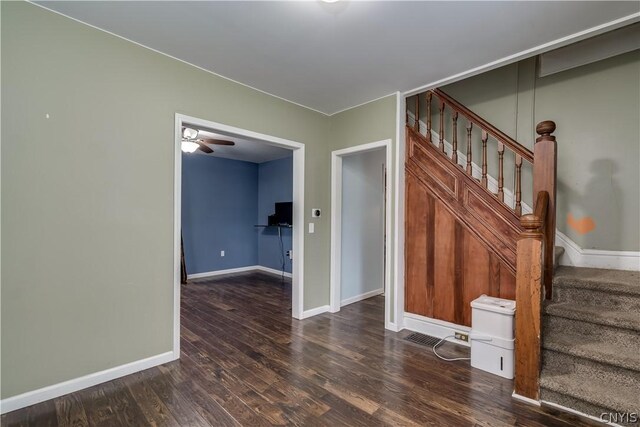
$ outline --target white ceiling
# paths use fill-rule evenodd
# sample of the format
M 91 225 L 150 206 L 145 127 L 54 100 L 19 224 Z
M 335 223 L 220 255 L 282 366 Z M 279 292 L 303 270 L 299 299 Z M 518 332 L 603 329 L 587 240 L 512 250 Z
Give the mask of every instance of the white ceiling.
M 197 126 L 186 124 L 184 125 L 191 128 L 199 129 L 198 138 L 208 138 L 229 140 L 235 142 L 235 146 L 209 145 L 215 152 L 207 154 L 197 149 L 194 153 L 187 155 L 195 155 L 215 157 L 251 162 L 256 163 L 260 163 L 292 156 L 293 151 L 276 146 L 271 145 L 267 142 L 236 137 L 205 130 Z
M 316 110 L 329 114 L 399 91 L 404 92 L 625 16 L 639 12 L 639 2 L 584 1 L 548 2 L 371 2 L 341 1 L 331 4 L 318 1 L 294 2 L 219 2 L 139 1 L 127 2 L 87 1 L 47 1 L 39 4 L 239 82 Z

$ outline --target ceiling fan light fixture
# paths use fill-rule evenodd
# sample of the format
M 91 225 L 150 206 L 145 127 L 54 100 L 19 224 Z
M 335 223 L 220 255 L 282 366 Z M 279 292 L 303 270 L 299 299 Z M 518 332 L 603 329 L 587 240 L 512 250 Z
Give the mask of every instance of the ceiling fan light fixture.
M 181 145 L 181 150 L 184 152 L 188 153 L 192 153 L 199 148 L 198 144 L 192 141 L 184 140 L 182 140 Z
M 183 130 L 182 134 L 183 138 L 189 139 L 192 140 L 197 138 L 198 134 L 198 130 L 192 128 L 184 127 Z

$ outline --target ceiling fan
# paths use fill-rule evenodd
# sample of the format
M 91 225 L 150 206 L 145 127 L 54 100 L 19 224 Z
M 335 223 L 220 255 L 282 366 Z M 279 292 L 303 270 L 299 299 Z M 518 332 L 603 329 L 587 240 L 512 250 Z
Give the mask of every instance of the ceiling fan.
M 193 128 L 183 127 L 182 130 L 182 136 L 181 147 L 182 151 L 189 153 L 193 153 L 194 151 L 199 150 L 205 153 L 212 153 L 215 151 L 207 145 L 215 145 L 234 146 L 235 144 L 233 141 L 207 138 L 198 138 L 199 131 Z

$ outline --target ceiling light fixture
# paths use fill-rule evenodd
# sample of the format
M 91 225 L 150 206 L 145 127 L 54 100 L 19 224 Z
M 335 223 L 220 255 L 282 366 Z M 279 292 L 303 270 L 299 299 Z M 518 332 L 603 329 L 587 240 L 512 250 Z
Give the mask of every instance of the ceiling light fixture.
M 182 134 L 183 138 L 189 139 L 192 140 L 197 138 L 198 134 L 198 130 L 192 128 L 184 127 L 183 130 Z
M 322 0 L 323 2 L 328 3 L 335 3 L 339 0 Z
M 195 142 L 187 140 L 182 140 L 181 145 L 181 150 L 184 152 L 188 153 L 192 153 L 199 148 L 199 144 Z

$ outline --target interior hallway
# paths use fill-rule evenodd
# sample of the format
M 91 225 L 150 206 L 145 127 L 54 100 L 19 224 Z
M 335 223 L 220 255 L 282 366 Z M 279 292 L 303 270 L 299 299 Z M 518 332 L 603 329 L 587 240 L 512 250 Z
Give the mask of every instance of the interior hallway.
M 301 322 L 291 318 L 291 285 L 277 277 L 261 273 L 244 273 L 191 282 L 182 291 L 182 355 L 180 360 L 10 413 L 2 417 L 2 426 L 156 425 L 223 426 L 301 425 L 308 426 L 384 425 L 493 426 L 579 426 L 585 422 L 571 415 L 520 403 L 511 398 L 512 382 L 469 367 L 467 362 L 446 363 L 436 358 L 429 349 L 403 340 L 409 332 L 394 333 L 384 330 L 384 298 L 380 296 L 344 307 L 339 313 L 321 315 Z M 455 354 L 444 345 L 443 355 Z

